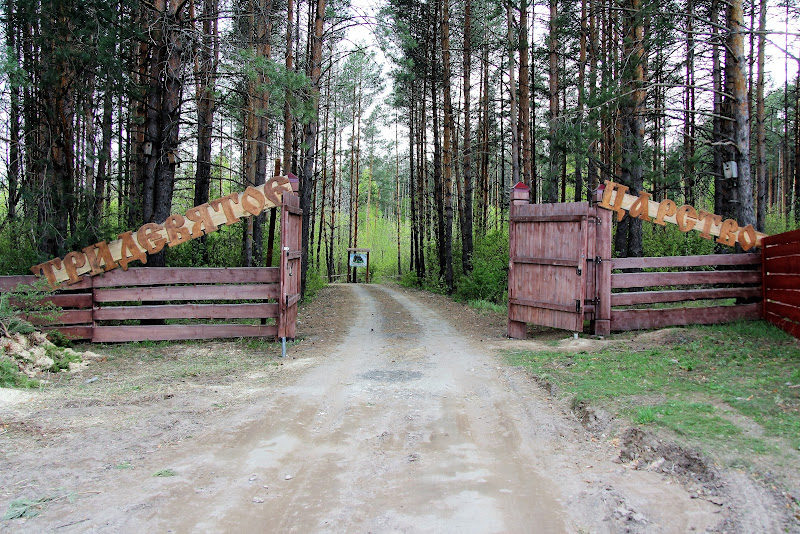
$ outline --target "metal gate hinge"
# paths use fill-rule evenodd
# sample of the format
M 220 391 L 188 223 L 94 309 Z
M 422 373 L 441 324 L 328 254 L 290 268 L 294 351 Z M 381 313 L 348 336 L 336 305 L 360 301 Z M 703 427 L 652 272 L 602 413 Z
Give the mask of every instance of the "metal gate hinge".
M 576 270 L 578 276 L 582 276 L 582 270 L 580 266 L 578 266 Z
M 576 308 L 576 312 L 580 312 L 581 310 L 581 303 L 579 299 L 577 299 L 575 300 Z

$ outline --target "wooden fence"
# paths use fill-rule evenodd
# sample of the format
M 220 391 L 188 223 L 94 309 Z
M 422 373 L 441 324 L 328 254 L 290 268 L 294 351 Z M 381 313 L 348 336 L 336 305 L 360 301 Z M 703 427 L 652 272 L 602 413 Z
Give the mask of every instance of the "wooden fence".
M 131 268 L 126 271 L 115 270 L 93 277 L 86 276 L 79 282 L 55 293 L 48 299 L 63 310 L 59 318 L 45 327 L 59 330 L 70 338 L 102 342 L 114 342 L 252 337 L 281 337 L 294 338 L 300 289 L 300 260 L 301 213 L 298 195 L 284 193 L 281 215 L 281 266 L 266 268 Z M 12 290 L 19 284 L 30 284 L 37 279 L 33 276 L 0 276 L 0 292 Z
M 612 212 L 592 206 L 588 203 L 529 204 L 529 189 L 519 183 L 511 193 L 509 244 L 509 305 L 508 336 L 516 338 L 525 338 L 526 322 L 581 332 L 587 319 L 594 334 L 605 335 L 613 331 L 656 328 L 674 325 L 709 324 L 745 319 L 758 319 L 762 314 L 761 254 L 729 254 L 681 257 L 612 259 Z M 771 265 L 798 273 L 800 264 L 800 233 L 789 250 L 796 255 L 792 260 L 776 259 Z M 800 292 L 784 293 L 780 298 L 793 298 L 789 303 L 779 301 L 784 311 L 790 303 L 794 327 L 800 332 Z M 800 275 L 785 275 L 774 282 L 800 288 Z M 706 306 L 688 306 L 679 304 L 699 300 L 718 301 Z M 775 303 L 772 309 L 779 308 L 778 294 L 772 291 Z
M 277 324 L 264 324 L 270 319 L 278 320 L 279 268 L 151 268 L 141 267 L 107 272 L 100 276 L 86 279 L 55 295 L 50 299 L 64 311 L 54 323 L 57 330 L 74 339 L 86 339 L 95 342 L 109 342 L 275 336 L 277 332 Z M 36 278 L 32 276 L 0 278 L 0 290 L 10 290 L 19 283 L 31 284 Z M 259 324 L 241 324 L 243 318 Z M 167 324 L 138 324 L 159 321 Z
M 762 242 L 762 250 L 764 280 L 763 289 L 763 306 L 762 311 L 764 319 L 785 330 L 796 337 L 800 337 L 800 229 L 789 232 L 764 238 Z
M 722 254 L 716 255 L 646 258 L 617 258 L 610 261 L 610 270 L 631 269 L 648 269 L 648 272 L 611 272 L 611 331 L 658 328 L 674 325 L 709 324 L 728 322 L 741 319 L 759 319 L 761 312 L 761 258 L 759 254 Z M 682 301 L 737 299 L 733 305 L 718 305 L 694 307 L 678 306 Z M 618 309 L 620 307 L 667 304 L 672 306 L 643 309 Z M 715 270 L 719 266 L 730 270 Z

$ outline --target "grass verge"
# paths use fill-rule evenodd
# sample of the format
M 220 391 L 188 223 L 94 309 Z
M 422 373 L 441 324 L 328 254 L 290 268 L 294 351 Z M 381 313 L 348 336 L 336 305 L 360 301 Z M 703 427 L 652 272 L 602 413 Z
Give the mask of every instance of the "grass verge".
M 779 453 L 787 447 L 797 451 L 800 447 L 800 343 L 780 330 L 762 321 L 712 326 L 696 326 L 666 330 L 638 336 L 628 340 L 613 341 L 599 352 L 579 351 L 510 352 L 511 363 L 523 366 L 539 377 L 556 385 L 560 391 L 578 401 L 585 400 L 640 425 L 651 425 L 668 429 L 707 450 L 728 449 L 736 454 Z

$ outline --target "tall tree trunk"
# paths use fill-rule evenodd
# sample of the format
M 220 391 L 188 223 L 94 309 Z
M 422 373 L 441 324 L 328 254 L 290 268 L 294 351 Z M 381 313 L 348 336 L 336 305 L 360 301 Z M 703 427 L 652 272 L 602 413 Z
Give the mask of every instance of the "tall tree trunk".
M 450 293 L 454 288 L 452 256 L 453 204 L 452 199 L 452 172 L 451 139 L 454 134 L 452 102 L 451 101 L 451 81 L 449 27 L 449 0 L 442 0 L 442 24 L 441 31 L 443 91 L 444 99 L 443 165 L 444 179 L 444 230 L 443 235 L 444 241 L 445 285 Z
M 623 49 L 625 65 L 622 73 L 623 79 L 623 96 L 620 106 L 620 115 L 622 143 L 621 182 L 630 187 L 632 194 L 638 194 L 643 185 L 643 156 L 644 122 L 642 116 L 642 110 L 645 99 L 643 60 L 644 56 L 643 27 L 641 17 L 641 0 L 624 0 L 623 5 L 624 40 Z M 616 251 L 622 257 L 641 257 L 643 250 L 641 220 L 627 216 L 618 225 L 616 236 Z
M 757 206 L 756 227 L 758 231 L 764 231 L 766 222 L 766 139 L 764 89 L 765 50 L 766 10 L 766 0 L 760 0 L 759 28 L 758 33 L 757 72 L 756 103 L 756 155 Z
M 462 271 L 466 274 L 472 270 L 472 257 L 474 248 L 473 235 L 473 194 L 472 159 L 471 118 L 470 114 L 471 100 L 471 86 L 470 82 L 471 68 L 471 0 L 465 0 L 463 59 L 464 126 L 463 141 L 463 178 L 464 188 L 463 205 L 460 210 L 463 215 L 463 221 L 461 225 L 462 239 Z
M 550 6 L 549 33 L 549 113 L 548 122 L 549 130 L 548 134 L 549 154 L 549 170 L 543 195 L 545 202 L 553 203 L 558 201 L 558 181 L 560 173 L 560 161 L 561 157 L 558 137 L 559 103 L 559 65 L 557 49 L 558 45 L 557 25 L 558 13 L 558 0 L 549 0 Z
M 730 143 L 725 150 L 727 161 L 736 163 L 738 176 L 726 180 L 727 184 L 723 191 L 723 209 L 717 213 L 723 217 L 732 217 L 743 226 L 756 223 L 753 203 L 752 184 L 750 172 L 749 141 L 750 131 L 749 108 L 746 73 L 747 62 L 745 54 L 742 0 L 734 0 L 728 3 L 727 20 L 728 33 L 726 41 L 725 88 L 724 114 L 731 119 L 725 122 L 724 139 Z
M 325 0 L 317 0 L 314 21 L 314 32 L 311 45 L 311 54 L 309 74 L 312 106 L 313 110 L 311 120 L 304 126 L 304 138 L 305 152 L 303 161 L 302 180 L 302 188 L 300 194 L 301 209 L 303 210 L 302 221 L 301 276 L 301 294 L 305 295 L 307 279 L 308 263 L 309 236 L 311 216 L 311 194 L 315 187 L 314 167 L 316 152 L 319 117 L 319 103 L 322 55 L 322 46 L 325 6 Z
M 529 57 L 528 26 L 528 0 L 521 0 L 519 27 L 519 51 L 520 57 L 519 80 L 519 125 L 522 135 L 522 181 L 531 188 L 532 179 L 531 130 Z
M 695 166 L 694 162 L 695 142 L 695 107 L 694 72 L 694 0 L 688 0 L 686 9 L 687 15 L 686 30 L 687 34 L 686 51 L 686 65 L 684 99 L 684 107 L 686 111 L 684 115 L 683 148 L 684 170 L 684 194 L 685 202 L 690 205 L 695 205 Z

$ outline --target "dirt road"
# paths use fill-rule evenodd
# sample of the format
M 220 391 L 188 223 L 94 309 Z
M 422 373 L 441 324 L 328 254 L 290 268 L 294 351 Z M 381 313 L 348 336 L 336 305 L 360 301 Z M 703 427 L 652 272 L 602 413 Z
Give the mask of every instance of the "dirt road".
M 507 366 L 496 351 L 512 341 L 482 338 L 456 315 L 441 314 L 421 300 L 420 294 L 383 286 L 336 286 L 336 305 L 316 313 L 336 314 L 340 324 L 352 325 L 336 345 L 311 338 L 289 351 L 294 374 L 267 387 L 252 387 L 245 401 L 217 416 L 191 407 L 207 393 L 195 389 L 197 397 L 170 411 L 196 423 L 189 436 L 166 443 L 150 436 L 146 452 L 135 457 L 135 469 L 113 469 L 120 456 L 110 448 L 134 446 L 111 430 L 75 431 L 68 443 L 97 440 L 100 446 L 85 443 L 95 458 L 67 465 L 49 455 L 68 454 L 66 446 L 50 442 L 39 452 L 48 456 L 41 469 L 51 468 L 64 480 L 75 498 L 52 503 L 39 518 L 1 522 L 0 529 L 9 531 L 110 532 L 698 532 L 722 530 L 730 508 L 667 475 L 619 462 L 618 442 L 588 433 L 569 412 L 557 405 L 521 371 Z M 33 469 L 32 453 L 16 449 L 2 469 Z M 14 472 L 6 487 L 24 488 L 24 472 Z M 157 406 L 139 416 L 158 418 Z M 116 433 L 139 427 L 131 423 L 117 427 Z

